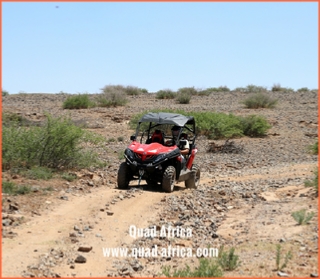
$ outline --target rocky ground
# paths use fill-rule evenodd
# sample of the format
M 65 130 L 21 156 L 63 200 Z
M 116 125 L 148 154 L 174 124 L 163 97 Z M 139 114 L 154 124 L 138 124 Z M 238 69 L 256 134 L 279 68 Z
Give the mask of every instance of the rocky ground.
M 252 110 L 244 108 L 241 102 L 247 95 L 243 93 L 230 92 L 193 97 L 189 105 L 176 104 L 171 100 L 158 100 L 151 94 L 130 97 L 127 107 L 109 108 L 96 108 L 77 110 L 62 110 L 62 102 L 67 98 L 68 94 L 20 94 L 3 97 L 3 110 L 19 114 L 33 123 L 42 123 L 47 112 L 55 116 L 69 115 L 75 123 L 84 125 L 90 130 L 105 136 L 107 140 L 106 147 L 99 155 L 109 163 L 107 168 L 73 171 L 78 179 L 72 182 L 56 178 L 47 181 L 31 180 L 19 175 L 8 172 L 2 173 L 2 179 L 32 186 L 33 193 L 22 196 L 2 196 L 2 277 L 107 277 L 160 277 L 163 266 L 182 268 L 186 264 L 197 266 L 198 259 L 173 256 L 127 258 L 123 257 L 107 257 L 103 255 L 103 248 L 124 247 L 132 251 L 136 248 L 167 248 L 168 246 L 193 249 L 210 247 L 227 250 L 233 246 L 242 264 L 234 270 L 224 272 L 225 277 L 273 277 L 278 276 L 301 277 L 318 277 L 318 199 L 314 189 L 304 187 L 304 181 L 313 178 L 318 164 L 318 157 L 308 153 L 307 146 L 314 144 L 318 136 L 318 97 L 316 92 L 293 93 L 269 92 L 271 96 L 279 100 L 276 108 Z M 119 155 L 129 143 L 129 138 L 133 131 L 129 129 L 128 122 L 132 115 L 155 108 L 177 108 L 189 111 L 213 111 L 245 115 L 253 114 L 264 115 L 272 126 L 266 137 L 234 139 L 228 146 L 224 140 L 214 141 L 199 136 L 197 145 L 199 149 L 196 159 L 201 168 L 201 183 L 198 189 L 185 189 L 183 183 L 177 184 L 173 193 L 164 193 L 158 189 L 148 189 L 143 181 L 140 186 L 134 185 L 125 191 L 116 189 L 117 170 L 120 163 Z M 162 227 L 189 228 L 192 232 L 192 237 L 174 236 L 166 237 L 158 235 Z M 299 226 L 290 214 L 301 209 L 316 213 L 309 224 Z M 281 244 L 282 263 L 286 253 L 291 250 L 292 258 L 280 274 L 276 269 L 276 245 Z M 156 228 L 156 235 L 133 238 L 129 229 L 132 225 L 138 228 Z M 227 147 L 221 150 L 217 146 Z

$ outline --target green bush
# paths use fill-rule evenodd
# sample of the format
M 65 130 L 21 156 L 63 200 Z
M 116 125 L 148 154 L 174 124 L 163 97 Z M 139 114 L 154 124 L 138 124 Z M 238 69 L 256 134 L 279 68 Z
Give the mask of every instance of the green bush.
M 213 139 L 234 138 L 243 136 L 242 127 L 241 122 L 238 117 L 237 117 L 232 114 L 219 113 L 209 112 L 194 112 L 189 114 L 194 116 L 196 120 L 197 128 L 199 133 L 205 135 L 209 138 Z
M 245 136 L 257 137 L 264 136 L 269 128 L 271 127 L 263 116 L 258 116 L 252 115 L 245 117 L 236 116 L 232 114 L 219 113 L 211 112 L 188 112 L 181 110 L 157 109 L 159 110 L 152 110 L 152 112 L 157 112 L 161 111 L 166 112 L 177 113 L 185 115 L 193 115 L 196 121 L 197 134 L 201 134 L 213 139 L 222 139 L 235 138 Z M 145 111 L 133 116 L 129 122 L 130 129 L 135 129 L 138 123 L 142 116 L 149 111 Z M 146 128 L 147 124 L 143 127 Z
M 310 153 L 314 155 L 318 155 L 318 140 L 312 145 L 308 146 L 308 149 Z
M 144 94 L 148 94 L 149 93 L 147 89 L 143 88 L 140 88 L 140 91 Z
M 143 91 L 139 88 L 134 86 L 127 86 L 125 89 L 126 94 L 129 95 L 133 96 L 136 95 L 140 95 L 142 92 Z
M 179 94 L 187 94 L 192 96 L 193 95 L 197 95 L 198 91 L 193 87 L 182 87 L 184 88 L 179 88 L 177 92 Z
M 98 106 L 103 107 L 112 107 L 123 106 L 128 102 L 127 97 L 126 88 L 120 85 L 112 86 L 114 85 L 108 85 L 110 86 L 106 86 L 101 90 L 103 91 L 97 98 Z
M 230 92 L 230 89 L 226 86 L 222 86 L 218 87 L 218 92 Z
M 231 271 L 237 268 L 240 264 L 239 260 L 239 256 L 234 253 L 235 252 L 235 248 L 233 247 L 227 252 L 224 251 L 224 247 L 222 246 L 219 253 L 218 262 L 222 269 L 226 271 Z
M 186 92 L 179 92 L 178 94 L 177 92 L 176 98 L 176 102 L 182 104 L 189 104 L 192 96 L 190 93 Z
M 242 129 L 241 129 L 244 135 L 251 137 L 260 137 L 265 136 L 267 132 L 271 127 L 271 126 L 263 116 L 251 115 L 244 117 L 239 117 L 241 123 Z
M 291 214 L 291 215 L 293 218 L 298 224 L 299 225 L 307 224 L 314 216 L 315 214 L 314 212 L 306 213 L 306 209 L 301 209 L 303 210 L 296 211 Z
M 260 108 L 274 108 L 277 103 L 278 99 L 274 99 L 267 95 L 262 93 L 257 93 L 250 96 L 243 101 L 242 102 L 245 106 L 247 108 L 251 108 L 255 109 Z
M 95 102 L 91 101 L 88 94 L 79 94 L 75 96 L 69 96 L 63 103 L 63 109 L 83 109 L 93 107 L 95 106 Z
M 10 95 L 9 94 L 9 92 L 5 90 L 2 90 L 2 97 Z
M 174 99 L 176 95 L 176 93 L 169 89 L 165 89 L 167 90 L 161 90 L 156 92 L 156 99 Z
M 217 87 L 211 87 L 206 89 L 205 91 L 208 92 L 212 93 L 213 92 L 230 92 L 230 89 L 226 86 L 221 86 Z
M 246 93 L 247 91 L 248 90 L 244 87 L 236 87 L 236 88 L 232 90 L 235 92 Z
M 316 191 L 317 195 L 318 193 L 319 188 L 318 177 L 318 169 L 316 169 L 315 172 L 315 177 L 311 180 L 306 180 L 304 183 L 305 187 L 313 187 Z
M 309 92 L 309 89 L 307 87 L 303 87 L 299 89 L 296 91 L 300 93 L 306 92 Z
M 2 181 L 2 193 L 4 193 L 12 195 L 22 195 L 27 194 L 31 192 L 31 188 L 29 186 L 23 185 L 16 185 L 15 183 L 8 181 Z
M 61 178 L 66 180 L 70 182 L 75 181 L 73 180 L 77 179 L 77 175 L 75 174 L 65 172 L 61 174 Z
M 195 95 L 200 96 L 208 96 L 214 91 L 212 91 L 209 89 L 205 89 L 203 90 L 198 90 L 197 94 Z
M 294 92 L 294 90 L 292 88 L 282 87 L 281 86 L 278 82 L 277 84 L 274 84 L 271 89 L 272 92 Z
M 74 125 L 70 119 L 66 118 L 54 118 L 48 115 L 43 127 L 32 127 L 28 128 L 15 125 L 7 127 L 3 127 L 2 150 L 2 169 L 8 169 L 15 167 L 22 167 L 29 168 L 33 166 L 37 166 L 54 168 L 67 167 L 83 167 L 91 164 L 96 165 L 100 164 L 97 154 L 90 148 L 86 148 L 85 144 L 89 144 L 97 145 L 104 141 L 103 137 L 86 131 Z
M 267 91 L 267 88 L 262 86 L 258 86 L 250 84 L 251 85 L 247 85 L 245 89 L 246 91 L 244 92 L 248 93 L 252 93 L 265 92 Z
M 28 124 L 28 120 L 20 115 L 15 113 L 7 112 L 2 112 L 2 125 L 4 126 L 8 126 L 15 125 L 24 126 Z
M 193 270 L 187 265 L 186 264 L 185 268 L 179 269 L 174 269 L 171 273 L 171 267 L 169 266 L 164 266 L 162 269 L 162 274 L 166 276 L 166 277 L 181 278 L 185 278 L 189 277 L 200 278 L 202 277 L 211 278 L 223 277 L 223 272 L 219 266 L 216 262 L 216 261 L 205 258 L 201 258 L 200 260 L 199 258 L 199 266 L 197 267 Z
M 42 167 L 34 166 L 29 169 L 22 172 L 22 175 L 30 179 L 41 180 L 48 180 L 52 178 L 53 176 L 52 170 L 46 167 Z
M 284 262 L 281 265 L 281 257 L 282 259 L 281 250 L 281 245 L 279 244 L 277 244 L 276 249 L 276 266 L 277 270 L 283 270 L 287 265 L 289 261 L 290 260 L 292 259 L 292 255 L 291 251 L 288 251 L 285 256 Z

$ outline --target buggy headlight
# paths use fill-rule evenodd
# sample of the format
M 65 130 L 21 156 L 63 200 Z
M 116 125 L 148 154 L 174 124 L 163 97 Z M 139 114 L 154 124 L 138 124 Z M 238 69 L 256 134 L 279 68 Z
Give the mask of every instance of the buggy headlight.
M 131 149 L 127 148 L 125 151 L 125 155 L 127 158 L 128 159 L 131 161 L 135 160 L 134 159 L 134 153 Z

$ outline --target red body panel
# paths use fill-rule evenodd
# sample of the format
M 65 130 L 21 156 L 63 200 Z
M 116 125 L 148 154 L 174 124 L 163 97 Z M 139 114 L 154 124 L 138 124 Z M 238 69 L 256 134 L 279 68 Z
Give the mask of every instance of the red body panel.
M 196 147 L 195 149 L 193 149 L 189 158 L 186 166 L 187 168 L 187 169 L 191 170 L 192 166 L 195 156 L 195 155 L 197 152 L 198 151 Z
M 158 143 L 142 144 L 136 141 L 133 141 L 129 146 L 130 149 L 134 152 L 141 155 L 141 159 L 144 160 L 149 157 L 151 156 L 158 155 L 162 153 L 167 153 L 172 151 L 179 147 L 175 146 L 170 146 L 170 147 L 162 145 L 163 144 Z

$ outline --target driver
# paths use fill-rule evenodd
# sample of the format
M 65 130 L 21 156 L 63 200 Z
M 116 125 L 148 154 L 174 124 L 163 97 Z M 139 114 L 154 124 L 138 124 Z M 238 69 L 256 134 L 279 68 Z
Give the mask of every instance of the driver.
M 179 135 L 182 129 L 182 127 L 178 126 L 174 125 L 171 130 L 172 132 L 172 140 L 167 141 L 166 144 L 167 145 L 173 144 L 174 143 L 178 143 L 177 146 L 179 147 L 181 154 L 185 156 L 189 154 L 190 147 L 187 138 L 187 134 L 183 133 L 181 133 L 180 138 Z M 184 140 L 183 142 L 180 140 Z M 177 138 L 179 137 L 179 139 Z

